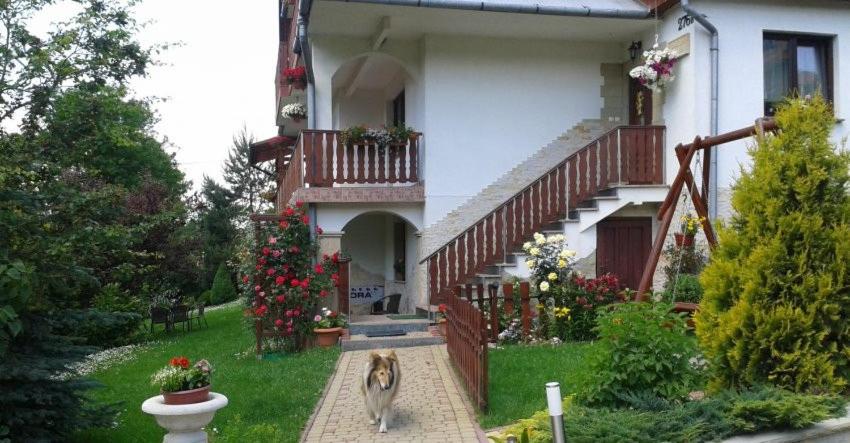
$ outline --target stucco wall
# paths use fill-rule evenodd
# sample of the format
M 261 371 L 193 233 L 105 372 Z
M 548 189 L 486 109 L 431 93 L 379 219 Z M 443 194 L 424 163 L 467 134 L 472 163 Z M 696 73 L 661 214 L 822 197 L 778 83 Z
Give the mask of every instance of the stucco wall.
M 837 118 L 846 118 L 850 110 L 850 11 L 850 5 L 836 1 L 715 1 L 695 0 L 690 3 L 711 21 L 719 30 L 719 132 L 725 132 L 749 125 L 763 114 L 764 81 L 763 76 L 763 31 L 834 35 L 833 48 L 833 91 Z M 678 7 L 666 14 L 662 30 L 662 40 L 668 41 L 684 33 L 691 33 L 691 55 L 685 57 L 677 68 L 677 81 L 665 94 L 664 114 L 668 129 L 668 151 L 679 142 L 690 142 L 695 135 L 708 135 L 710 128 L 710 114 L 709 35 L 697 22 L 678 32 L 676 20 L 685 13 Z M 739 174 L 741 166 L 748 167 L 750 162 L 745 150 L 750 141 L 741 141 L 724 145 L 719 150 L 718 163 L 719 205 L 720 215 L 727 216 L 731 209 L 728 205 L 729 188 Z M 837 124 L 833 134 L 835 142 L 850 135 L 850 129 L 847 122 Z M 669 167 L 677 165 L 673 156 L 668 156 L 668 175 L 671 179 L 676 169 Z

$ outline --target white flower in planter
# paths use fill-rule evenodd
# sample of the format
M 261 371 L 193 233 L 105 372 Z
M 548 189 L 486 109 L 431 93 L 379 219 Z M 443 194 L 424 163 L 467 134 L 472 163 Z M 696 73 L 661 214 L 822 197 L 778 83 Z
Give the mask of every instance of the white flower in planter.
M 299 102 L 288 104 L 282 108 L 281 113 L 283 117 L 295 120 L 299 120 L 307 118 L 307 109 L 305 105 Z
M 678 55 L 676 51 L 669 48 L 659 49 L 657 41 L 650 50 L 643 53 L 645 60 L 644 64 L 636 67 L 631 70 L 629 74 L 631 77 L 637 79 L 641 84 L 654 91 L 658 91 L 663 90 L 665 86 L 675 80 L 672 70 Z

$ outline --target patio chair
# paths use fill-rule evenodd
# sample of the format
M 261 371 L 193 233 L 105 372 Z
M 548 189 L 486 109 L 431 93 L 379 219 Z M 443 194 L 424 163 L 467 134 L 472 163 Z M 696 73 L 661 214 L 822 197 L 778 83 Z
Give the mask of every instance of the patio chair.
M 182 304 L 173 307 L 171 311 L 171 317 L 172 325 L 176 325 L 177 323 L 181 323 L 181 327 L 183 331 L 186 331 L 187 325 L 190 332 L 191 330 L 191 322 L 189 314 L 189 308 L 186 304 Z
M 196 305 L 196 310 L 190 313 L 190 323 L 192 319 L 193 320 L 197 321 L 198 327 L 200 327 L 202 320 L 205 327 L 209 327 L 204 313 L 205 307 L 205 302 L 198 302 Z
M 399 314 L 399 309 L 401 294 L 395 293 L 397 294 L 392 294 L 388 296 L 388 301 L 386 307 L 386 313 L 391 314 Z
M 159 307 L 153 307 L 149 309 L 150 319 L 150 332 L 153 333 L 154 329 L 154 325 L 159 324 L 163 324 L 166 332 L 171 331 L 171 322 L 170 311 L 167 309 Z

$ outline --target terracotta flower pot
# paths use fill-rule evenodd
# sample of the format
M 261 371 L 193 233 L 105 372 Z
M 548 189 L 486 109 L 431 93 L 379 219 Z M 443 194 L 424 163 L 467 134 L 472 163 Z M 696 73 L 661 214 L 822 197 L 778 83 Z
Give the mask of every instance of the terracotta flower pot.
M 680 247 L 685 246 L 694 246 L 694 235 L 692 234 L 674 233 L 675 238 L 676 246 Z
M 437 327 L 438 331 L 440 335 L 445 337 L 447 333 L 447 321 L 445 318 L 438 320 Z
M 290 80 L 290 85 L 294 88 L 300 90 L 304 90 L 306 87 L 306 79 L 304 78 L 295 78 Z
M 163 392 L 164 402 L 167 405 L 180 405 L 200 403 L 209 401 L 210 385 L 208 385 L 203 387 L 190 390 L 174 392 Z
M 331 347 L 336 345 L 342 331 L 342 327 L 337 327 L 333 328 L 317 328 L 313 331 L 317 334 L 317 342 L 318 346 L 323 347 Z

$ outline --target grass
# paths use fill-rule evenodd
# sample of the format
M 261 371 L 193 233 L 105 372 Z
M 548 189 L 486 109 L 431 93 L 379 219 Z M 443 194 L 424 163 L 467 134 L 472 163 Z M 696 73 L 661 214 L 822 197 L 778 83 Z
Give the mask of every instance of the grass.
M 552 381 L 560 382 L 563 397 L 576 392 L 589 377 L 587 366 L 587 358 L 593 351 L 595 345 L 587 343 L 567 343 L 556 347 L 511 345 L 498 349 L 489 349 L 489 407 L 487 412 L 479 414 L 479 422 L 483 430 L 509 424 L 519 419 L 528 417 L 546 407 L 545 384 Z
M 96 400 L 109 403 L 120 402 L 120 413 L 115 428 L 90 430 L 77 435 L 76 442 L 144 442 L 161 441 L 164 433 L 151 417 L 141 412 L 141 402 L 158 393 L 156 387 L 150 385 L 149 379 L 152 373 L 166 364 L 172 356 L 185 355 L 193 361 L 206 357 L 214 366 L 212 389 L 227 396 L 230 404 L 218 412 L 210 426 L 222 434 L 244 433 L 252 427 L 274 427 L 276 441 L 297 441 L 300 433 L 309 418 L 339 355 L 339 350 L 314 349 L 295 355 L 287 355 L 275 360 L 257 360 L 253 353 L 254 338 L 242 318 L 242 309 L 239 305 L 208 312 L 209 328 L 197 330 L 185 334 L 177 332 L 167 336 L 160 334 L 155 342 L 132 360 L 93 374 L 94 378 L 106 386 L 93 394 Z

